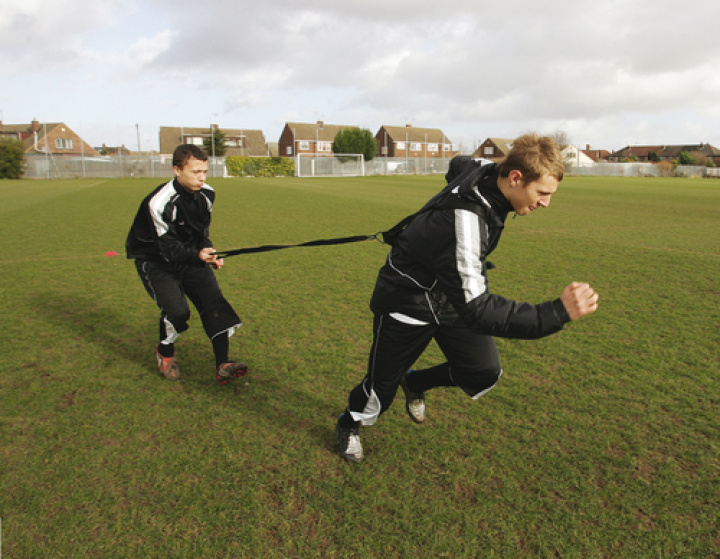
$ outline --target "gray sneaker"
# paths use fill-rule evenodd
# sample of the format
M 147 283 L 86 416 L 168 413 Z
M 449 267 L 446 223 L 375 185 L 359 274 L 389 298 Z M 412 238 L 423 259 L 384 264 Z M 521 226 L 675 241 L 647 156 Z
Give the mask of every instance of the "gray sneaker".
M 238 377 L 245 375 L 248 371 L 248 366 L 244 363 L 232 361 L 221 364 L 216 370 L 216 379 L 220 385 L 226 384 Z
M 406 379 L 412 370 L 411 370 L 402 378 L 400 385 L 404 393 L 406 400 L 406 410 L 411 419 L 418 424 L 423 422 L 426 418 L 425 409 L 425 400 L 423 392 L 416 393 L 409 390 Z
M 340 418 L 338 418 L 338 422 L 336 426 L 336 434 L 339 450 L 342 457 L 351 462 L 357 463 L 363 460 L 364 456 L 359 434 L 359 427 L 349 428 L 343 428 L 340 424 Z

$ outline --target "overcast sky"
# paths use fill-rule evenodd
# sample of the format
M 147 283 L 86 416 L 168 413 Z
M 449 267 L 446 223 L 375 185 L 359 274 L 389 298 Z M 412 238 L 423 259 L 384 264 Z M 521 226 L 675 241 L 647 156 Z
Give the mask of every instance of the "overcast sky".
M 573 144 L 614 151 L 628 144 L 671 144 L 709 142 L 720 148 L 720 1 L 620 0 L 454 0 L 323 0 L 0 0 L 0 117 L 5 124 L 63 121 L 95 146 L 124 144 L 131 149 L 147 149 L 156 149 L 159 126 L 208 126 L 212 122 L 223 128 L 261 129 L 268 141 L 277 141 L 286 121 L 358 125 L 375 133 L 383 124 L 441 128 L 455 144 L 468 149 L 490 136 L 513 137 L 530 130 L 544 133 L 565 132 Z

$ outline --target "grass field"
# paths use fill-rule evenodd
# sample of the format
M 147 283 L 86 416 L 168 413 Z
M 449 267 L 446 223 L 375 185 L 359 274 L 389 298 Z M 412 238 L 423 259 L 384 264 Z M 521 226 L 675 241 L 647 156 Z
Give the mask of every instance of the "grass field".
M 212 354 L 196 313 L 177 345 L 183 380 L 173 384 L 157 376 L 153 357 L 158 315 L 124 253 L 124 239 L 140 200 L 159 180 L 0 181 L 0 307 L 2 327 L 0 374 L 0 508 L 3 558 L 136 557 L 718 557 L 720 546 L 720 385 L 718 381 L 720 334 L 720 182 L 710 180 L 573 178 L 566 178 L 549 210 L 509 221 L 490 276 L 493 292 L 534 303 L 556 297 L 571 280 L 589 281 L 601 294 L 601 310 L 547 339 L 532 342 L 497 340 L 505 372 L 494 391 L 474 403 L 455 388 L 428 393 L 428 421 L 420 427 L 409 421 L 399 401 L 376 425 L 363 431 L 366 461 L 356 466 L 343 462 L 335 452 L 333 428 L 350 389 L 362 378 L 371 337 L 369 297 L 387 248 L 376 242 L 321 248 L 305 248 L 231 258 L 217 275 L 226 294 L 246 323 L 231 341 L 232 354 L 248 361 L 252 373 L 232 386 L 219 387 L 214 380 Z M 443 185 L 441 177 L 212 180 L 218 195 L 212 237 L 218 249 L 369 233 L 385 229 L 416 209 Z M 435 363 L 441 356 L 434 346 L 418 366 Z

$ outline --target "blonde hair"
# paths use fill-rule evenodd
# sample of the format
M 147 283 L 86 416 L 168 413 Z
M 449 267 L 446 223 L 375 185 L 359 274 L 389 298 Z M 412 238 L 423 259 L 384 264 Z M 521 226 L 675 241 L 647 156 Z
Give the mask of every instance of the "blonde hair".
M 507 156 L 498 166 L 498 172 L 501 177 L 507 177 L 512 170 L 519 170 L 527 183 L 538 181 L 543 175 L 548 174 L 561 181 L 564 175 L 564 166 L 558 143 L 550 136 L 540 136 L 534 133 L 529 133 L 517 138 Z

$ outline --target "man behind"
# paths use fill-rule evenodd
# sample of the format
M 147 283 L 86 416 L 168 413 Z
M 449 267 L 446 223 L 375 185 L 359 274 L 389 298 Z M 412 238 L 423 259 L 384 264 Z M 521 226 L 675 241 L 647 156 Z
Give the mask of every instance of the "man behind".
M 127 238 L 126 245 L 127 258 L 135 260 L 136 267 L 145 288 L 160 309 L 159 340 L 155 352 L 160 375 L 170 380 L 179 380 L 181 376 L 175 356 L 175 342 L 179 334 L 187 330 L 190 311 L 186 296 L 197 309 L 207 336 L 211 340 L 215 358 L 215 377 L 220 384 L 225 384 L 237 377 L 247 373 L 247 365 L 228 358 L 230 336 L 242 325 L 242 321 L 222 294 L 213 270 L 223 268 L 223 259 L 217 258 L 208 234 L 216 192 L 206 183 L 208 165 L 206 152 L 196 145 L 184 144 L 176 148 L 173 155 L 174 179 L 157 187 L 141 203 Z
M 507 157 L 499 164 L 475 161 L 467 157 L 455 157 L 446 176 L 448 186 L 431 200 L 396 239 L 378 276 L 371 301 L 373 315 L 373 339 L 366 376 L 350 393 L 346 410 L 337 421 L 336 432 L 340 453 L 347 461 L 358 462 L 364 458 L 359 433 L 360 425 L 372 425 L 390 406 L 400 385 L 404 390 L 407 414 L 418 424 L 425 420 L 425 392 L 438 386 L 458 387 L 475 400 L 485 394 L 496 384 L 502 372 L 493 336 L 526 339 L 540 338 L 561 330 L 566 323 L 597 310 L 598 296 L 588 284 L 575 282 L 566 287 L 559 298 L 535 305 L 513 301 L 489 292 L 486 258 L 497 246 L 509 211 L 523 217 L 538 209 L 547 207 L 563 176 L 563 162 L 557 145 L 552 138 L 528 134 L 517 139 Z M 433 338 L 448 361 L 424 370 L 410 370 Z

